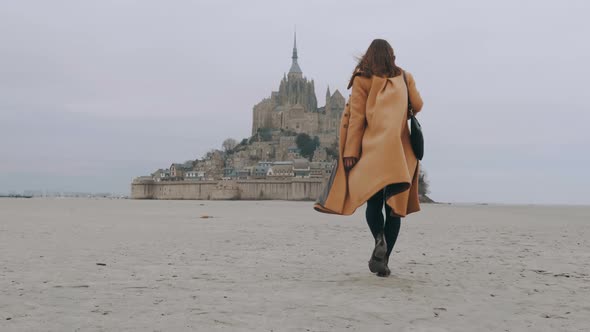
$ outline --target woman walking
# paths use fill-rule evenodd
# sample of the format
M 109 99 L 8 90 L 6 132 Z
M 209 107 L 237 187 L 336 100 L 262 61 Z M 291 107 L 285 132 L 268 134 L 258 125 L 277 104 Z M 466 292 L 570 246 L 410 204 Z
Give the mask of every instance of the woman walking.
M 367 203 L 365 215 L 370 230 L 375 240 L 375 247 L 369 261 L 369 269 L 379 276 L 388 276 L 390 272 L 388 262 L 399 232 L 401 219 L 409 214 L 420 210 L 418 195 L 419 162 L 412 148 L 408 123 L 409 113 L 407 103 L 411 103 L 414 115 L 422 109 L 423 102 L 417 89 L 413 76 L 396 65 L 394 51 L 388 42 L 382 39 L 375 39 L 361 58 L 353 72 L 348 87 L 353 89 L 342 115 L 339 136 L 339 158 L 328 182 L 323 191 L 314 204 L 314 209 L 319 212 L 346 215 L 352 215 L 361 204 Z M 385 216 L 381 213 L 385 206 Z

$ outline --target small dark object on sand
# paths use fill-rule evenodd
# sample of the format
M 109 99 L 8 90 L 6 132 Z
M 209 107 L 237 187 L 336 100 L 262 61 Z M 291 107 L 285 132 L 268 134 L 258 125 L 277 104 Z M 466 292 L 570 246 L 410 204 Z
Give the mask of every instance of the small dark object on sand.
M 96 263 L 96 265 L 102 266 L 106 266 L 106 263 Z

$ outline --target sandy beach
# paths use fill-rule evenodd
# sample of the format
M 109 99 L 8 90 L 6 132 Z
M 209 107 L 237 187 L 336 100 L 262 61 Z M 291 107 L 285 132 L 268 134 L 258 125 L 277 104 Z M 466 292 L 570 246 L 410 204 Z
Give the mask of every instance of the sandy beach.
M 321 214 L 312 210 L 312 202 L 266 201 L 151 201 L 68 199 L 0 199 L 0 331 L 437 331 L 589 331 L 590 320 L 590 206 L 422 205 L 422 211 L 403 220 L 401 232 L 391 263 L 392 276 L 380 279 L 368 271 L 367 264 L 373 243 L 364 219 L 364 206 L 348 217 Z

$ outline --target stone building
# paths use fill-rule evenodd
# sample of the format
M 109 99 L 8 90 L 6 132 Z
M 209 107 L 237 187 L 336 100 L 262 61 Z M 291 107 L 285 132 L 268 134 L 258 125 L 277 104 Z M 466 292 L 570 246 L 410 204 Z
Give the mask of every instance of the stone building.
M 178 181 L 184 179 L 193 181 L 208 181 L 244 179 L 285 178 L 320 178 L 326 175 L 327 163 L 333 161 L 334 147 L 337 146 L 340 120 L 345 104 L 345 99 L 337 89 L 333 94 L 327 86 L 324 106 L 318 107 L 314 81 L 305 77 L 298 62 L 298 53 L 295 35 L 290 69 L 279 82 L 278 91 L 272 91 L 269 97 L 264 99 L 254 106 L 253 113 L 252 136 L 243 140 L 234 149 L 226 150 L 212 149 L 202 158 L 183 164 L 172 164 L 168 170 L 160 170 L 152 176 L 157 181 Z M 300 149 L 297 144 L 297 134 L 308 134 L 316 142 L 315 136 L 319 143 L 309 161 L 303 158 L 301 149 L 308 155 L 309 146 Z
M 294 176 L 293 169 L 293 164 L 276 164 L 271 166 L 268 170 L 266 177 L 269 178 L 290 178 Z
M 303 158 L 299 158 L 301 159 L 295 159 L 293 162 L 293 176 L 297 177 L 306 178 L 310 177 L 310 163 L 307 159 Z
M 270 97 L 264 99 L 253 107 L 253 115 L 252 136 L 256 135 L 260 129 L 282 130 L 297 133 L 306 133 L 311 136 L 319 136 L 322 143 L 328 144 L 336 139 L 336 134 L 340 121 L 340 117 L 345 105 L 345 99 L 337 89 L 332 95 L 328 86 L 326 93 L 325 106 L 318 108 L 314 81 L 304 77 L 298 62 L 298 56 L 295 35 L 292 57 L 292 63 L 289 71 L 280 82 L 278 91 L 273 91 Z
M 222 176 L 222 171 L 225 164 L 224 155 L 222 151 L 218 150 L 214 150 L 207 153 L 204 159 L 198 161 L 198 166 L 197 170 L 204 172 L 204 179 L 209 180 L 219 180 Z
M 158 169 L 157 171 L 151 174 L 151 177 L 157 182 L 159 182 L 168 179 L 170 176 L 170 170 L 168 169 Z
M 334 162 L 317 162 L 315 161 L 310 163 L 310 177 L 315 178 L 326 178 L 330 177 L 331 174 L 334 166 Z
M 170 177 L 176 179 L 180 179 L 184 178 L 185 173 L 192 170 L 194 165 L 192 161 L 188 161 L 182 164 L 174 163 L 170 166 L 169 170 Z
M 312 159 L 312 161 L 317 162 L 324 162 L 328 161 L 328 157 L 326 149 L 327 148 L 321 147 L 315 149 Z

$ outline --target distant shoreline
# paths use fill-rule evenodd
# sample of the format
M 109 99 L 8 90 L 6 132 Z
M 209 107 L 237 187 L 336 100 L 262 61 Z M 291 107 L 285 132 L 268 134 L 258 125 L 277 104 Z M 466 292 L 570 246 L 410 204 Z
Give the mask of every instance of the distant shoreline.
M 18 195 L 0 195 L 0 198 L 33 198 L 33 196 L 31 195 L 22 195 L 16 194 Z
M 578 204 L 556 203 L 509 203 L 487 202 L 446 202 L 437 201 L 433 202 L 420 202 L 421 205 L 443 205 L 459 207 L 472 207 L 477 206 L 500 207 L 570 207 L 574 208 L 581 207 L 590 207 L 590 204 Z M 6 195 L 0 195 L 0 199 L 15 198 L 47 199 L 60 200 L 134 200 L 129 197 L 118 198 L 112 197 L 58 197 L 60 196 L 52 197 L 34 196 L 18 195 L 14 196 Z M 162 200 L 158 199 L 139 200 L 141 201 L 170 201 L 203 202 L 213 201 L 217 202 L 222 201 L 243 201 L 260 202 L 264 201 L 299 202 L 314 202 L 311 200 L 295 200 L 273 199 L 249 200 L 250 199 L 230 200 L 184 199 L 166 199 Z

